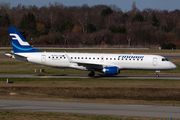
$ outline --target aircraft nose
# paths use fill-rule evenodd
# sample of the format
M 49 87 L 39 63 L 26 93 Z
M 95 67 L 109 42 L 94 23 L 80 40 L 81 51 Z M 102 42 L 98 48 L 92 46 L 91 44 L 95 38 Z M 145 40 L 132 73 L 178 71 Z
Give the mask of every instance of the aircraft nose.
M 176 65 L 172 63 L 172 65 L 171 65 L 173 69 L 176 69 L 178 67 Z

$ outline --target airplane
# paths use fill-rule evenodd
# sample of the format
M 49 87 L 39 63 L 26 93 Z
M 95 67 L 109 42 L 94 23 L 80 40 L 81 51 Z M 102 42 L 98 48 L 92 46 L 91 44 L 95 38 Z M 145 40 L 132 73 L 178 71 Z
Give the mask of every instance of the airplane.
M 6 53 L 5 55 L 16 59 L 21 60 L 46 66 L 48 66 L 65 69 L 66 68 L 71 68 L 81 70 L 91 71 L 88 75 L 90 77 L 94 77 L 95 75 L 95 71 L 97 71 L 105 74 L 106 75 L 117 75 L 119 74 L 121 70 L 155 70 L 156 72 L 156 76 L 159 77 L 158 73 L 162 70 L 170 70 L 175 69 L 178 67 L 177 66 L 166 58 L 162 56 L 158 55 L 153 55 L 131 54 L 118 54 L 86 53 L 77 53 L 55 52 L 43 52 L 39 50 L 32 47 L 31 46 L 24 38 L 15 27 L 8 27 L 9 29 L 10 36 L 13 49 L 13 51 L 9 53 Z

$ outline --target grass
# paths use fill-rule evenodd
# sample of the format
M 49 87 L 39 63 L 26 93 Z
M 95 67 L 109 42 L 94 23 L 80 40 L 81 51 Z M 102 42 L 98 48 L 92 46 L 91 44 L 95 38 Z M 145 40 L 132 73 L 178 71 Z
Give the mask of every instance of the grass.
M 65 50 L 61 49 L 59 50 L 43 50 L 41 51 L 45 51 L 49 52 L 47 51 L 54 52 L 52 51 L 61 52 L 65 52 L 63 51 L 69 52 L 73 52 L 88 53 L 112 53 L 127 54 L 132 54 L 130 53 L 137 54 L 180 54 L 180 50 L 179 49 L 177 50 L 165 50 L 151 49 L 147 50 L 149 49 L 145 50 L 137 49 L 132 50 L 134 49 L 124 49 L 126 50 L 118 49 L 71 49 L 73 50 L 69 49 Z
M 159 105 L 163 105 L 180 106 L 180 82 L 177 80 L 141 80 L 127 79 L 123 80 L 113 79 L 82 79 L 78 78 L 74 79 L 70 78 L 45 78 L 47 79 L 39 78 L 12 78 L 9 80 L 15 82 L 12 84 L 8 84 L 2 83 L 7 80 L 4 78 L 0 78 L 0 99 L 15 99 L 36 100 L 59 101 L 69 101 L 78 102 L 79 98 L 81 98 L 81 102 L 101 103 L 122 104 L 140 104 Z M 9 94 L 13 92 L 18 93 L 18 95 L 13 96 Z
M 153 54 L 151 53 L 156 54 L 180 54 L 180 50 L 179 49 L 175 50 L 166 50 L 150 49 L 41 49 L 41 51 L 54 52 L 73 52 L 88 53 L 121 53 L 124 54 L 122 53 L 126 54 L 124 53 L 132 54 L 130 53 L 139 54 Z
M 104 78 L 100 79 L 86 78 L 10 78 L 9 80 L 15 82 L 12 84 L 0 84 L 1 88 L 3 86 L 14 86 L 18 85 L 19 86 L 23 85 L 40 87 L 44 86 L 45 87 L 87 87 L 85 86 L 92 87 L 132 87 L 137 88 L 142 87 L 161 88 L 180 88 L 180 84 L 179 80 L 169 80 L 151 79 L 112 79 L 108 79 Z M 0 82 L 6 81 L 6 78 L 0 78 Z
M 154 118 L 145 118 L 129 117 L 125 117 L 113 116 L 97 115 L 93 115 L 77 114 L 61 113 L 42 112 L 32 112 L 16 111 L 4 110 L 0 110 L 0 119 L 3 120 L 33 120 L 52 120 L 50 119 L 57 120 L 166 120 L 168 119 Z M 175 120 L 177 119 L 172 119 Z

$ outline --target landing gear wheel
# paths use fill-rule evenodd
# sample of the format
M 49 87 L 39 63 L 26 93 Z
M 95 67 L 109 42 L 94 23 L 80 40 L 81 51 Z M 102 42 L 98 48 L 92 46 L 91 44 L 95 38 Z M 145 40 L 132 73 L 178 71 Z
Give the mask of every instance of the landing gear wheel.
M 88 75 L 90 77 L 94 77 L 95 75 L 95 73 L 91 71 Z

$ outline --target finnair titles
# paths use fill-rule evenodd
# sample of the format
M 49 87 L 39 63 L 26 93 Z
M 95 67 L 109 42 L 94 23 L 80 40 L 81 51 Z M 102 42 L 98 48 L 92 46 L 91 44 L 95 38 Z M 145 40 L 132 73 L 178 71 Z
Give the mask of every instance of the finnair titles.
M 156 71 L 156 75 L 159 76 L 158 73 L 161 70 L 170 70 L 175 69 L 178 67 L 177 66 L 166 58 L 162 56 L 158 55 L 152 55 L 130 54 L 113 54 L 91 53 L 75 53 L 53 52 L 43 52 L 32 47 L 29 44 L 19 32 L 15 27 L 9 27 L 9 30 L 11 41 L 13 48 L 13 52 L 9 53 L 6 53 L 6 57 L 7 56 L 20 60 L 43 65 L 48 66 L 59 68 L 71 68 L 81 70 L 86 70 L 91 72 L 87 76 L 91 77 L 95 76 L 95 71 L 100 72 L 105 74 L 106 75 L 115 75 L 119 74 L 121 70 L 154 70 Z
M 139 59 L 143 59 L 145 57 L 143 56 L 120 56 L 117 58 L 122 58 L 120 57 L 125 58 L 136 59 L 134 58 Z

